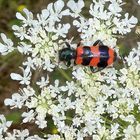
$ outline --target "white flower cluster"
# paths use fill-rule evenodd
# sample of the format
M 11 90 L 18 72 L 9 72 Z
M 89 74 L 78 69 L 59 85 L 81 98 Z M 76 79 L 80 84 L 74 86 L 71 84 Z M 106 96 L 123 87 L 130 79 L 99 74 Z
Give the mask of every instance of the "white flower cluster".
M 12 133 L 10 132 L 8 132 L 8 127 L 9 129 L 12 123 L 11 121 L 6 121 L 6 119 L 4 115 L 0 115 L 0 139 L 3 140 L 18 140 L 16 139 L 21 140 L 45 140 L 41 138 L 37 135 L 31 136 L 29 136 L 29 132 L 28 129 L 22 130 L 22 131 L 15 129 L 14 129 Z
M 64 6 L 64 2 L 61 0 L 59 0 L 54 3 L 55 4 L 51 3 L 48 5 L 47 9 L 42 10 L 41 14 L 37 14 L 37 18 L 35 19 L 33 18 L 33 14 L 29 11 L 26 9 L 23 10 L 24 14 L 23 16 L 21 13 L 17 13 L 16 16 L 21 22 L 21 26 L 13 25 L 12 29 L 13 29 L 15 36 L 20 39 L 19 40 L 17 48 L 15 48 L 14 49 L 12 40 L 8 39 L 7 38 L 4 34 L 1 34 L 1 37 L 4 43 L 2 44 L 1 42 L 0 47 L 0 52 L 3 56 L 4 55 L 16 49 L 22 54 L 28 57 L 26 61 L 23 64 L 25 68 L 26 69 L 23 69 L 24 76 L 12 74 L 12 79 L 14 76 L 14 80 L 19 80 L 21 84 L 26 84 L 28 85 L 30 80 L 31 74 L 30 69 L 36 70 L 39 67 L 43 68 L 43 69 L 52 72 L 55 66 L 55 62 L 57 58 L 58 44 L 59 46 L 58 39 L 59 38 L 65 38 L 69 28 L 70 28 L 70 24 L 69 23 L 65 24 L 61 24 L 61 20 L 63 16 L 65 16 L 69 14 L 69 9 L 63 10 Z M 63 40 L 59 40 L 60 43 Z
M 14 33 L 19 40 L 17 47 L 12 47 L 14 43 L 3 34 L 0 35 L 4 43 L 0 43 L 0 53 L 4 55 L 16 49 L 28 58 L 23 63 L 23 67 L 21 67 L 23 74 L 11 73 L 11 78 L 18 81 L 25 86 L 16 93 L 13 93 L 12 98 L 5 99 L 5 105 L 14 108 L 18 108 L 27 107 L 27 112 L 22 112 L 23 123 L 31 122 L 35 122 L 39 128 L 43 128 L 47 127 L 47 115 L 51 116 L 55 126 L 56 126 L 60 135 L 49 135 L 43 134 L 50 140 L 83 140 L 83 138 L 89 136 L 99 140 L 103 139 L 108 140 L 120 138 L 123 140 L 139 137 L 140 133 L 139 128 L 140 123 L 138 117 L 140 113 L 140 43 L 138 43 L 138 48 L 131 51 L 129 55 L 125 59 L 125 67 L 119 70 L 112 68 L 105 68 L 102 72 L 94 73 L 91 72 L 88 67 L 77 66 L 73 66 L 72 72 L 72 79 L 64 69 L 59 69 L 64 66 L 58 63 L 58 50 L 64 46 L 64 42 L 66 42 L 66 36 L 70 27 L 69 23 L 62 24 L 62 18 L 65 16 L 71 16 L 73 19 L 73 26 L 76 26 L 81 38 L 81 42 L 85 45 L 92 45 L 96 40 L 100 39 L 107 45 L 114 47 L 116 46 L 117 34 L 126 35 L 136 24 L 138 19 L 133 16 L 129 17 L 129 13 L 122 14 L 123 0 L 93 0 L 90 6 L 89 14 L 89 18 L 82 16 L 82 9 L 85 4 L 83 0 L 78 0 L 77 4 L 74 0 L 69 0 L 67 4 L 69 9 L 64 9 L 64 2 L 61 0 L 57 0 L 54 4 L 50 3 L 46 9 L 42 10 L 42 13 L 37 15 L 36 19 L 33 18 L 33 14 L 25 8 L 24 10 L 25 16 L 17 12 L 16 16 L 21 22 L 21 26 L 14 25 L 13 27 Z M 22 132 L 17 130 L 12 133 L 7 133 L 8 136 L 13 136 L 19 138 L 24 137 L 20 139 L 29 139 L 33 138 L 37 140 L 42 139 L 37 136 L 30 137 L 27 129 Z M 52 77 L 55 72 L 53 69 L 59 67 L 58 70 L 67 80 L 65 84 L 61 81 L 62 78 L 52 81 Z M 7 128 L 12 124 L 10 122 L 2 121 L 3 126 L 0 130 L 1 133 L 6 132 Z M 39 70 L 43 72 L 37 78 L 33 78 L 33 73 Z M 69 40 L 69 44 L 73 47 L 77 44 L 72 44 Z
M 125 3 L 121 0 L 92 0 L 93 2 L 90 6 L 89 14 L 89 18 L 86 18 L 82 16 L 81 15 L 80 11 L 81 12 L 84 5 L 83 1 L 81 0 L 76 4 L 75 4 L 73 0 L 71 0 L 68 2 L 68 6 L 71 10 L 72 12 L 71 16 L 79 18 L 73 21 L 73 25 L 77 27 L 79 32 L 81 33 L 81 40 L 87 45 L 93 45 L 94 42 L 99 39 L 102 41 L 104 41 L 105 44 L 113 47 L 116 46 L 116 42 L 117 40 L 115 36 L 115 34 L 119 33 L 119 34 L 123 35 L 126 34 L 131 31 L 131 27 L 132 29 L 138 21 L 134 16 L 131 16 L 129 19 L 129 14 L 127 13 L 126 12 L 124 16 L 122 13 L 122 8 L 121 6 Z
M 106 69 L 100 73 L 96 73 L 92 74 L 91 72 L 80 67 L 73 71 L 73 75 L 77 82 L 72 83 L 70 90 L 67 85 L 64 91 L 67 91 L 67 99 L 66 97 L 58 99 L 59 104 L 51 109 L 54 111 L 53 114 L 53 119 L 58 128 L 59 131 L 65 134 L 65 138 L 69 139 L 73 139 L 77 138 L 79 140 L 84 137 L 91 136 L 95 139 L 99 140 L 104 139 L 108 140 L 115 139 L 120 137 L 123 140 L 136 137 L 139 139 L 140 131 L 135 131 L 138 127 L 140 125 L 138 117 L 140 113 L 140 64 L 139 66 L 140 59 L 140 45 L 138 42 L 138 49 L 134 49 L 130 52 L 129 56 L 125 58 L 126 62 L 125 61 L 127 67 L 119 70 L 115 70 L 114 68 Z M 67 112 L 75 113 L 71 117 L 67 116 Z M 133 129 L 133 132 L 129 132 L 130 125 Z M 128 60 L 133 59 L 133 64 Z M 73 91 L 70 95 L 69 92 L 72 90 Z M 133 58 L 131 57 L 133 53 Z M 69 121 L 69 123 L 66 122 Z

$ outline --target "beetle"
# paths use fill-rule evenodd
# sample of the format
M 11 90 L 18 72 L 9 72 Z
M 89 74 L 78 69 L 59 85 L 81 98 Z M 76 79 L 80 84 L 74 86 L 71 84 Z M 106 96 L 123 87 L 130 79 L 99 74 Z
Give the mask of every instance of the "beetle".
M 103 44 L 102 41 L 98 40 L 92 45 L 94 46 L 82 46 L 80 43 L 78 44 L 76 49 L 71 48 L 69 44 L 66 41 L 67 48 L 62 48 L 64 49 L 59 50 L 59 60 L 67 63 L 65 64 L 68 66 L 72 65 L 71 64 L 71 60 L 74 60 L 74 62 L 76 65 L 80 65 L 89 66 L 92 72 L 97 72 L 101 70 L 102 70 L 108 66 L 113 64 L 116 60 L 117 56 L 116 52 L 111 48 Z

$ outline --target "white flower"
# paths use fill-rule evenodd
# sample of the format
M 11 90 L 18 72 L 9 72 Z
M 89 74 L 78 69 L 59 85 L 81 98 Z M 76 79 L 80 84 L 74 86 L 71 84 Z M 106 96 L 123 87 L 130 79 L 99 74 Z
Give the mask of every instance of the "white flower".
M 20 45 L 17 47 L 19 52 L 26 55 L 26 54 L 30 54 L 32 51 L 32 45 L 29 45 L 23 42 L 20 42 Z
M 12 28 L 14 30 L 14 34 L 19 38 L 21 39 L 19 40 L 23 40 L 24 38 L 28 38 L 30 36 L 27 35 L 25 27 L 20 27 L 16 25 L 13 25 Z
M 26 15 L 26 17 L 24 17 L 21 13 L 17 12 L 16 15 L 17 19 L 22 20 L 22 21 L 24 25 L 23 26 L 25 27 L 29 25 L 30 26 L 34 23 L 33 20 L 33 15 L 28 9 L 24 8 L 23 10 Z
M 111 14 L 108 12 L 106 11 L 108 10 L 104 10 L 104 6 L 105 5 L 101 4 L 100 0 L 99 2 L 96 2 L 95 5 L 91 4 L 90 6 L 90 10 L 89 13 L 94 17 L 98 18 L 102 20 L 108 20 L 110 18 Z
M 29 131 L 30 130 L 26 129 L 22 131 L 18 130 L 14 130 L 15 135 L 16 137 L 21 139 L 22 140 L 23 140 L 27 137 L 29 136 Z
M 52 97 L 56 97 L 58 95 L 55 93 L 60 93 L 59 80 L 55 80 L 54 83 L 56 85 L 52 86 L 54 85 L 50 85 L 49 87 L 51 94 Z
M 68 85 L 60 87 L 62 91 L 68 91 L 68 95 L 69 97 L 72 93 L 73 95 L 76 89 L 75 83 L 73 81 L 71 82 L 66 81 L 66 84 Z
M 125 129 L 124 130 L 125 138 L 123 140 L 133 139 L 134 140 L 140 139 L 140 131 L 138 130 L 139 126 L 139 123 L 135 124 L 137 125 L 127 125 L 129 126 Z
M 32 87 L 28 86 L 26 88 L 20 89 L 20 93 L 21 95 L 25 100 L 29 98 L 27 97 L 33 97 L 31 96 L 35 95 L 35 91 Z
M 50 14 L 49 20 L 51 23 L 55 21 L 61 21 L 59 20 L 63 17 L 61 16 L 69 15 L 69 10 L 67 9 L 63 11 L 62 10 L 64 6 L 64 2 L 61 0 L 59 0 L 55 2 L 54 5 L 51 3 L 49 4 L 47 8 Z
M 25 68 L 31 70 L 31 68 L 35 70 L 36 68 L 35 67 L 35 63 L 34 65 L 35 60 L 30 57 L 29 58 L 28 56 L 27 61 L 23 62 L 23 65 L 27 67 Z
M 11 126 L 12 122 L 13 121 L 6 121 L 6 117 L 5 119 L 4 115 L 0 115 L 0 134 L 2 134 L 2 133 L 7 131 L 7 129 Z
M 135 117 L 133 115 L 123 116 L 125 115 L 120 115 L 120 118 L 126 122 L 128 122 L 132 124 L 136 121 Z
M 13 51 L 14 49 L 12 40 L 7 38 L 5 34 L 1 33 L 1 35 L 0 33 L 3 43 L 4 44 L 0 43 L 0 53 L 3 55 L 5 55 Z
M 115 123 L 117 124 L 113 124 L 113 126 L 111 123 L 111 138 L 114 139 L 115 139 L 118 133 L 119 133 L 119 129 L 117 128 L 119 128 L 119 124 Z
M 25 100 L 20 94 L 16 93 L 15 92 L 12 96 L 12 99 L 6 98 L 4 102 L 7 107 L 8 105 L 12 107 L 10 108 L 20 108 L 18 109 L 22 108 L 23 105 Z
M 23 119 L 24 117 L 23 122 L 23 123 L 32 122 L 30 121 L 34 120 L 34 118 L 35 114 L 33 110 L 30 110 L 30 111 L 26 113 L 27 112 L 23 112 L 22 115 Z
M 19 75 L 21 74 L 11 73 L 11 75 L 10 75 L 13 80 L 21 81 L 20 82 L 20 84 L 24 84 L 29 85 L 30 84 L 31 74 L 30 69 L 28 69 L 28 68 L 24 70 L 25 69 L 21 68 L 23 72 L 23 76 Z
M 38 126 L 38 127 L 42 129 L 46 127 L 47 127 L 47 122 L 44 117 L 43 115 L 43 117 L 40 115 L 36 117 L 36 121 L 35 122 Z
M 38 105 L 38 99 L 35 97 L 31 97 L 29 101 L 28 99 L 25 104 L 26 107 L 31 108 L 29 109 L 36 108 Z
M 125 58 L 125 60 L 127 61 L 129 68 L 130 66 L 130 71 L 138 73 L 140 69 L 140 60 L 139 62 L 140 54 L 140 46 L 138 42 L 138 47 L 137 51 L 134 47 L 132 50 L 129 54 L 128 57 Z
M 72 74 L 73 74 L 76 79 L 80 81 L 84 81 L 86 78 L 84 70 L 81 68 L 76 69 L 75 72 L 74 70 Z
M 29 136 L 24 140 L 46 140 L 42 138 L 37 135 L 33 135 L 35 136 Z
M 129 28 L 133 28 L 135 25 L 136 23 L 137 25 L 138 19 L 133 16 L 132 17 L 128 19 L 129 14 L 127 13 L 126 12 L 124 21 L 127 27 Z
M 102 77 L 102 79 L 106 81 L 108 83 L 115 84 L 116 82 L 117 77 L 116 73 L 117 75 L 117 70 L 116 70 L 113 68 L 109 69 L 106 69 L 105 73 Z
M 77 127 L 81 125 L 82 122 L 83 124 L 83 122 L 82 118 L 75 117 L 77 118 L 73 118 L 72 122 L 73 120 L 73 125 Z
M 12 99 L 6 98 L 4 101 L 5 105 L 8 106 L 8 105 L 12 108 L 20 108 L 18 109 L 22 108 L 22 107 L 24 104 L 26 100 L 28 100 L 29 97 L 34 95 L 35 93 L 35 92 L 32 88 L 28 86 L 27 88 L 22 88 L 24 89 L 20 90 L 20 95 L 19 93 L 15 93 L 12 95 Z
M 46 9 L 44 9 L 42 10 L 40 16 L 38 13 L 37 16 L 39 23 L 43 25 L 44 26 L 48 24 L 48 19 L 50 14 L 48 10 Z
M 39 88 L 42 88 L 48 85 L 49 81 L 49 77 L 47 76 L 46 80 L 45 77 L 41 77 L 41 81 L 39 83 L 39 81 L 35 83 L 41 87 Z
M 46 114 L 48 110 L 47 105 L 46 106 L 45 108 L 41 103 L 39 106 L 37 106 L 36 111 L 38 115 L 36 116 L 36 120 L 35 123 L 39 126 L 39 128 L 42 128 L 42 129 L 44 128 L 47 127 L 47 121 L 45 119 L 46 118 Z M 47 103 L 46 103 L 47 104 Z
M 55 135 L 48 135 L 48 139 L 46 140 L 65 140 L 58 135 L 54 134 Z
M 72 10 L 73 14 L 71 14 L 75 17 L 77 17 L 80 12 L 81 12 L 83 7 L 84 7 L 84 1 L 82 0 L 78 0 L 77 4 L 74 0 L 69 0 L 67 4 L 68 7 Z
M 6 135 L 4 140 L 16 140 L 17 139 L 15 135 L 17 134 L 13 133 L 15 134 L 7 133 L 7 137 Z M 13 129 L 13 131 L 14 131 L 14 130 Z
M 44 64 L 43 69 L 48 71 L 52 72 L 55 67 L 56 66 L 52 64 L 50 60 L 51 59 L 46 58 L 44 61 Z
M 80 32 L 85 29 L 86 30 L 87 29 L 88 21 L 86 21 L 86 19 L 82 17 L 79 18 L 80 21 L 74 20 L 73 22 L 73 26 L 74 24 L 77 28 L 78 26 L 78 32 Z
M 110 139 L 109 136 L 110 136 L 109 131 L 105 126 L 100 126 L 99 124 L 98 132 L 97 132 L 100 137 L 101 140 L 103 138 Z
M 126 34 L 126 33 L 131 31 L 131 27 L 132 29 L 135 25 L 135 23 L 136 25 L 138 21 L 137 18 L 136 19 L 133 15 L 130 19 L 128 18 L 129 14 L 127 12 L 125 15 L 125 19 L 119 20 L 116 16 L 113 20 L 113 21 L 117 28 L 115 28 L 113 29 L 117 31 L 121 34 Z
M 58 24 L 58 25 L 54 32 L 56 33 L 56 36 L 60 36 L 65 38 L 66 37 L 66 33 L 68 33 L 68 29 L 70 28 L 70 24 L 63 24 L 65 25 Z
M 120 12 L 122 11 L 122 7 L 121 9 L 119 2 L 118 4 L 118 1 L 114 0 L 112 0 L 111 3 L 108 8 L 111 12 L 113 14 L 116 16 L 120 16 Z

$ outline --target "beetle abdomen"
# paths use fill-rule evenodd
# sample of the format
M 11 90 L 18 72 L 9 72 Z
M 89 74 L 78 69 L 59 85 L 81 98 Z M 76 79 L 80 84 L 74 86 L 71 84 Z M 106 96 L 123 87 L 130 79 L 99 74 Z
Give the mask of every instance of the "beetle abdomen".
M 89 65 L 87 66 L 101 67 L 105 67 L 112 64 L 115 60 L 116 58 L 116 54 L 113 49 L 110 48 L 106 46 L 102 45 L 103 46 L 90 46 L 92 47 L 86 46 L 81 46 L 77 48 L 76 53 L 77 53 L 75 63 L 78 64 L 85 65 L 85 66 Z

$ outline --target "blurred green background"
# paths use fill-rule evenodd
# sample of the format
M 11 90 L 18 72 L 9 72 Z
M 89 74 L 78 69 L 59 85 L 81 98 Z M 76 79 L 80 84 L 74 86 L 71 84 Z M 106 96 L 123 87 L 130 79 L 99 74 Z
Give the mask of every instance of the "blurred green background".
M 20 115 L 23 111 L 15 110 L 11 110 L 7 107 L 4 106 L 3 102 L 5 98 L 10 97 L 11 97 L 12 93 L 17 92 L 19 87 L 19 86 L 18 82 L 12 81 L 10 78 L 10 73 L 13 72 L 18 72 L 19 70 L 19 66 L 21 65 L 23 58 L 22 56 L 15 52 L 3 57 L 1 55 L 0 58 L 0 114 L 4 114 L 6 115 L 8 120 L 13 120 L 14 124 L 11 129 L 21 129 L 28 128 L 32 133 L 36 133 L 37 127 L 37 126 L 31 124 L 31 123 L 19 125 L 21 121 L 21 119 Z M 17 20 L 15 16 L 17 11 L 22 12 L 22 9 L 26 7 L 27 8 L 35 14 L 39 12 L 40 13 L 42 9 L 46 8 L 48 3 L 57 1 L 55 0 L 0 0 L 0 33 L 4 33 L 16 42 L 17 42 L 15 37 L 12 32 L 11 28 L 13 24 L 18 24 L 19 21 Z M 132 33 L 129 33 L 126 37 L 118 39 L 118 44 L 120 45 L 120 49 L 121 53 L 123 56 L 127 55 L 131 48 L 135 46 L 137 41 L 140 41 L 140 36 L 135 34 L 135 29 L 133 29 Z M 136 0 L 126 0 L 127 4 L 123 7 L 124 11 L 124 12 L 128 12 L 133 15 L 135 15 L 139 20 L 140 18 L 140 6 L 137 5 Z M 49 124 L 50 122 L 51 126 L 50 124 L 47 130 L 48 132 L 49 133 L 57 133 L 57 131 L 53 125 L 52 126 L 53 123 L 50 118 Z M 92 2 L 92 0 L 86 0 L 86 7 L 88 7 L 90 2 Z M 83 12 L 84 15 L 88 16 L 86 8 L 85 8 Z M 63 0 L 66 2 L 69 0 Z M 70 36 L 72 36 L 70 31 Z M 72 34 L 74 34 L 73 32 L 72 30 Z

